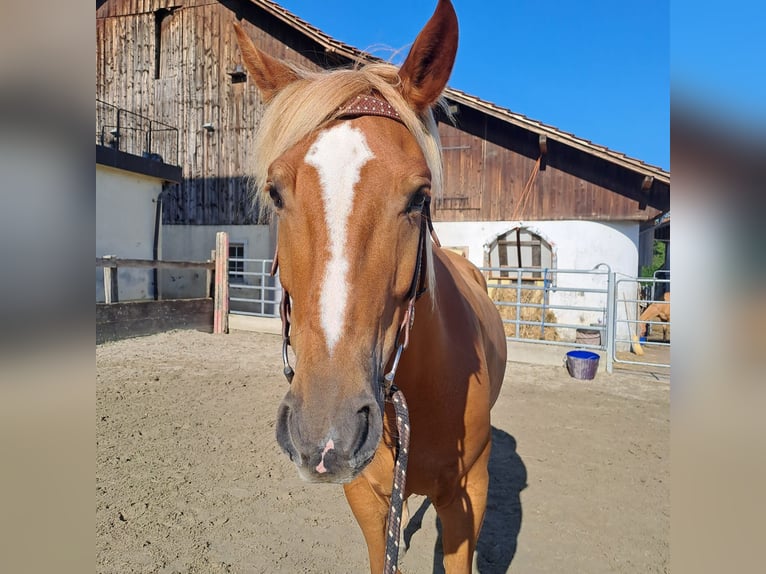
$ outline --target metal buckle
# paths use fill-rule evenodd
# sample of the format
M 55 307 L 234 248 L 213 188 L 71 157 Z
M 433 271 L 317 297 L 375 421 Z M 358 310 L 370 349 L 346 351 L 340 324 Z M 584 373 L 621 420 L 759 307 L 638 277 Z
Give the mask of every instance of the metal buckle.
M 294 371 L 289 362 L 288 351 L 287 349 L 290 344 L 289 337 L 284 337 L 283 340 L 282 352 L 283 364 L 284 364 L 283 373 L 289 383 L 291 383 L 293 379 L 294 375 Z

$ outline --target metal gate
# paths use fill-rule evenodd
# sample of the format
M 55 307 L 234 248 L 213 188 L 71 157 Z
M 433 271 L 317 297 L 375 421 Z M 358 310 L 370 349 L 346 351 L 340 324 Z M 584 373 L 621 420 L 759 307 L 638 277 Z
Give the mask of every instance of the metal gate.
M 614 274 L 607 264 L 599 264 L 591 270 L 567 269 L 497 267 L 485 267 L 481 269 L 487 279 L 489 294 L 500 312 L 505 328 L 507 341 L 563 346 L 573 348 L 605 351 L 607 372 L 612 372 L 612 341 L 610 326 L 614 310 Z
M 615 342 L 612 352 L 614 362 L 619 363 L 664 368 L 670 368 L 670 271 L 656 271 L 652 278 L 621 277 L 615 280 L 615 291 L 616 311 L 612 326 Z M 656 312 L 668 318 L 667 322 L 658 318 Z M 642 319 L 645 314 L 651 317 Z
M 254 259 L 229 257 L 228 262 L 230 314 L 266 317 L 278 317 L 282 290 L 278 277 L 271 277 L 270 272 L 273 259 Z

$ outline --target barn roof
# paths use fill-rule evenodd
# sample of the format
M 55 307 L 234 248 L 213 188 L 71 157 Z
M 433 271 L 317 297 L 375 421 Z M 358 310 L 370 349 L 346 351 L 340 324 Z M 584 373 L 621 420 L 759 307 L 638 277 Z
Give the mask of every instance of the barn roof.
M 549 139 L 620 166 L 645 176 L 649 176 L 658 181 L 670 185 L 670 173 L 662 168 L 654 166 L 640 160 L 543 123 L 459 90 L 448 87 L 445 92 L 447 99 L 455 103 L 470 107 L 480 112 L 536 134 L 544 135 Z M 333 38 L 271 0 L 249 0 L 293 28 L 299 31 L 324 48 L 326 52 L 354 61 L 380 61 L 380 59 L 364 51 L 344 43 Z

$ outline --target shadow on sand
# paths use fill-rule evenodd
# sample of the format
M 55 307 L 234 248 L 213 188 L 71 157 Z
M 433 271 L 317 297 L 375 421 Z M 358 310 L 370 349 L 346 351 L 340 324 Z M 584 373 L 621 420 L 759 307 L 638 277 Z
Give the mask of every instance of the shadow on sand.
M 521 528 L 522 512 L 520 493 L 527 485 L 527 474 L 525 465 L 516 450 L 516 441 L 508 432 L 492 427 L 492 448 L 489 465 L 490 479 L 486 514 L 477 547 L 475 567 L 480 574 L 506 574 L 516 553 L 518 536 Z M 421 527 L 424 516 L 431 504 L 429 499 L 425 499 L 419 508 L 413 513 L 403 534 L 405 547 L 409 548 L 412 537 Z M 433 574 L 444 574 L 442 544 L 441 538 L 442 530 L 440 522 L 437 517 L 436 524 L 438 535 L 434 550 L 434 559 Z

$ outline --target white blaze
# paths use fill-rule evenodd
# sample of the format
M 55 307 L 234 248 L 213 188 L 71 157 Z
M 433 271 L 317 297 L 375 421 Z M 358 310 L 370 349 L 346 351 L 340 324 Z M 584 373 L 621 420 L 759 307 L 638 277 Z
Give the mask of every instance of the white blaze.
M 324 204 L 324 214 L 328 233 L 330 257 L 327 264 L 320 292 L 320 321 L 325 334 L 327 346 L 330 354 L 339 339 L 344 326 L 348 293 L 347 277 L 348 265 L 346 250 L 348 220 L 353 204 L 354 189 L 359 180 L 362 167 L 374 157 L 362 132 L 346 123 L 342 123 L 321 133 L 308 151 L 305 160 L 317 170 Z

